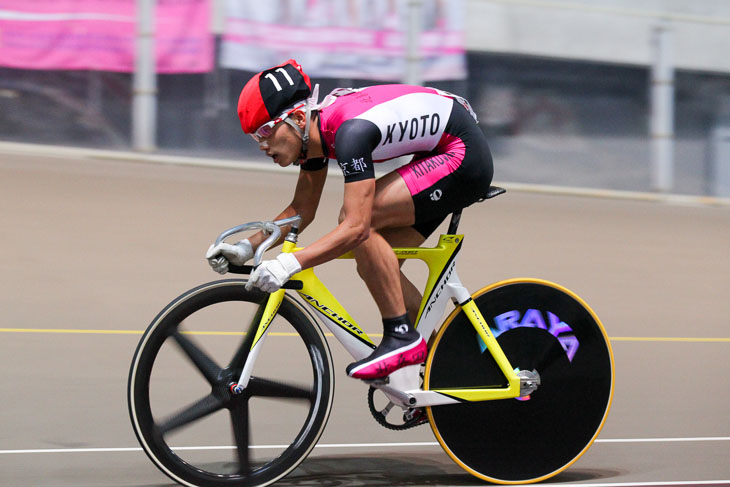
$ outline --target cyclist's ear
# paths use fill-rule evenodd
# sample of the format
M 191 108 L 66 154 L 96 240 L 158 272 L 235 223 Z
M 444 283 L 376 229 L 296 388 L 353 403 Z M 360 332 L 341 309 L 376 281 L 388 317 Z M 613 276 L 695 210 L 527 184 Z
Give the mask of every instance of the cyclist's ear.
M 302 110 L 296 110 L 290 114 L 290 118 L 295 121 L 295 122 L 302 130 L 305 128 L 306 122 L 306 113 Z

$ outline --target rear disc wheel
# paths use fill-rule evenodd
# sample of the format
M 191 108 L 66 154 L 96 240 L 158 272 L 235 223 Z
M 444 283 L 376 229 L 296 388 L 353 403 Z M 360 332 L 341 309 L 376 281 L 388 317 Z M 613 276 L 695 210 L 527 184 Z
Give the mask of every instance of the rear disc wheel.
M 526 377 L 539 377 L 540 384 L 534 392 L 523 398 L 463 403 L 426 408 L 432 428 L 442 446 L 457 464 L 479 478 L 498 483 L 525 483 L 541 481 L 559 473 L 576 461 L 590 446 L 602 428 L 610 408 L 614 382 L 613 359 L 609 341 L 597 316 L 578 296 L 560 286 L 545 281 L 521 279 L 501 282 L 480 290 L 473 298 L 511 364 Z M 426 365 L 425 389 L 444 389 L 458 387 L 506 387 L 506 380 L 466 316 L 457 310 L 447 319 L 433 343 Z

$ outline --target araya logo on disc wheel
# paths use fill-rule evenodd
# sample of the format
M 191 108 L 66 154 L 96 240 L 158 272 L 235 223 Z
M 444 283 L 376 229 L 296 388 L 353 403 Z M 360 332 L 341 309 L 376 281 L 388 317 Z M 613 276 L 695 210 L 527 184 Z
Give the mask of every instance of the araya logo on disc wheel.
M 580 344 L 573 331 L 570 325 L 561 320 L 557 315 L 549 311 L 543 311 L 535 309 L 527 309 L 523 316 L 518 310 L 512 310 L 501 314 L 492 318 L 497 328 L 492 328 L 495 338 L 507 331 L 517 328 L 524 327 L 544 329 L 557 338 L 560 344 L 565 351 L 569 361 L 572 361 L 578 351 Z M 547 316 L 547 321 L 543 318 Z

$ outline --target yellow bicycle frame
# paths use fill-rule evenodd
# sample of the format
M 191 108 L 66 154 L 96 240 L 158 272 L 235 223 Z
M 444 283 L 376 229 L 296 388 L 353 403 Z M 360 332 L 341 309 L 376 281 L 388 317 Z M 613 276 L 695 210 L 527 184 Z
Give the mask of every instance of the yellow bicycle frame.
M 398 259 L 416 259 L 424 261 L 428 268 L 428 277 L 415 325 L 425 338 L 430 336 L 443 315 L 446 301 L 450 298 L 459 304 L 446 320 L 454 319 L 455 315 L 463 311 L 481 338 L 507 380 L 507 387 L 490 387 L 441 389 L 425 391 L 415 388 L 403 392 L 415 398 L 415 406 L 428 406 L 468 401 L 478 401 L 511 398 L 520 396 L 520 381 L 481 313 L 459 280 L 455 270 L 455 258 L 461 247 L 464 235 L 441 235 L 437 246 L 430 248 L 393 248 Z M 292 276 L 291 281 L 299 281 L 303 287 L 296 292 L 326 319 L 325 324 L 356 360 L 367 356 L 376 346 L 364 331 L 315 274 L 313 268 L 308 268 Z M 254 360 L 268 328 L 276 314 L 284 297 L 285 289 L 280 289 L 270 295 L 259 323 L 251 351 Z M 293 242 L 285 241 L 281 252 L 293 252 L 298 250 Z M 345 259 L 355 258 L 351 252 L 339 257 Z M 240 383 L 245 387 L 246 380 Z

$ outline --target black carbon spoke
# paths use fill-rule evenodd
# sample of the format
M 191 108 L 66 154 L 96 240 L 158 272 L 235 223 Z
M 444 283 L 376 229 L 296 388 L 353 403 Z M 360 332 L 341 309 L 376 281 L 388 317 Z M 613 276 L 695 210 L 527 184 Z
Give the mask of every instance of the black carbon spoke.
M 220 375 L 221 369 L 212 359 L 191 340 L 178 331 L 176 331 L 171 335 L 187 356 L 194 364 L 202 374 L 211 386 L 216 385 Z
M 298 385 L 292 384 L 255 377 L 251 377 L 246 390 L 249 396 L 264 397 L 273 397 L 297 399 L 305 399 L 311 402 L 314 398 L 314 391 L 310 388 Z
M 248 400 L 242 398 L 239 400 L 234 400 L 230 409 L 230 413 L 236 449 L 237 458 L 239 463 L 239 474 L 246 475 L 250 474 L 251 467 L 249 453 L 250 442 L 249 421 L 249 411 Z
M 171 416 L 159 424 L 159 430 L 163 435 L 176 429 L 189 424 L 197 420 L 213 413 L 223 408 L 223 402 L 211 394 L 204 397 L 192 404 L 171 415 Z

